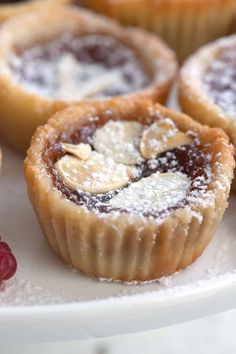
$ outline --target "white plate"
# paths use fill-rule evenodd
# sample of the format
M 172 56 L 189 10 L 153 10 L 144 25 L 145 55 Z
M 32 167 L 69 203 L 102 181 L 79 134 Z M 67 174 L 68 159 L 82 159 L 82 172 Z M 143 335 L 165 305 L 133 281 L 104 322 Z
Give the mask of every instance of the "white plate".
M 0 290 L 0 340 L 51 341 L 79 339 L 106 336 L 147 330 L 169 325 L 222 311 L 236 306 L 236 240 L 235 236 L 236 222 L 236 196 L 231 196 L 230 206 L 214 239 L 202 257 L 193 265 L 181 273 L 152 284 L 130 286 L 97 281 L 71 269 L 53 255 L 44 239 L 28 200 L 22 170 L 22 158 L 3 147 L 4 158 L 3 171 L 0 181 L 0 233 L 13 249 L 18 261 L 18 269 L 16 277 L 5 284 L 5 288 Z

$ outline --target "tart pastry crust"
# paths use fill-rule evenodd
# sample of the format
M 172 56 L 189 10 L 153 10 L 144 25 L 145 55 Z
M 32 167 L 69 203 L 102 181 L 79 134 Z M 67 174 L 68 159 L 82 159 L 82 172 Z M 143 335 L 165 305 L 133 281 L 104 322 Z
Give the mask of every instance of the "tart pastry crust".
M 182 110 L 201 123 L 206 124 L 212 127 L 220 127 L 228 134 L 235 148 L 236 146 L 236 117 L 222 108 L 217 102 L 221 94 L 216 101 L 213 98 L 211 93 L 204 83 L 204 80 L 208 74 L 209 69 L 222 53 L 226 53 L 230 50 L 236 50 L 236 36 L 233 35 L 216 41 L 200 49 L 187 60 L 181 70 L 179 80 L 179 99 Z M 236 191 L 236 180 L 234 179 L 232 186 L 232 190 Z M 223 64 L 227 70 L 227 63 L 222 63 L 220 70 L 224 70 Z M 218 79 L 231 79 L 221 73 L 222 78 Z M 236 86 L 236 80 L 234 84 Z
M 33 0 L 29 1 L 22 1 L 17 3 L 11 4 L 1 4 L 0 7 L 0 22 L 2 22 L 14 16 L 21 15 L 31 11 L 33 11 L 44 8 L 47 6 L 52 5 L 57 5 L 70 4 L 72 0 Z
M 96 11 L 101 12 L 120 21 L 125 24 L 139 26 L 151 31 L 157 34 L 165 40 L 178 54 L 178 56 L 181 61 L 194 51 L 200 46 L 217 38 L 229 34 L 232 22 L 236 15 L 236 2 L 233 0 L 143 0 L 86 0 L 87 5 Z
M 141 88 L 137 91 L 127 95 L 131 98 L 134 97 L 143 97 L 155 101 L 164 102 L 176 73 L 177 66 L 175 56 L 171 50 L 160 40 L 153 36 L 137 29 L 125 29 L 112 21 L 84 10 L 74 8 L 58 7 L 51 12 L 45 11 L 30 14 L 10 21 L 1 28 L 0 35 L 1 46 L 0 51 L 0 63 L 1 67 L 0 80 L 0 115 L 5 118 L 0 123 L 0 134 L 10 145 L 19 151 L 24 152 L 36 127 L 42 123 L 43 125 L 52 114 L 72 103 L 71 101 L 47 97 L 31 92 L 22 84 L 17 82 L 11 69 L 9 63 L 9 56 L 13 55 L 15 48 L 22 50 L 33 47 L 42 42 L 46 42 L 54 39 L 66 33 L 73 35 L 95 34 L 99 33 L 115 38 L 133 50 L 141 60 L 145 70 L 150 73 L 150 79 L 145 87 Z M 145 43 L 145 52 L 143 49 L 143 43 Z M 73 103 L 80 102 L 79 100 Z
M 210 241 L 222 217 L 226 207 L 234 165 L 233 148 L 229 143 L 228 138 L 224 132 L 220 129 L 202 126 L 183 114 L 174 112 L 157 104 L 141 100 L 130 100 L 118 98 L 92 104 L 83 103 L 76 107 L 70 107 L 58 113 L 44 126 L 38 128 L 32 139 L 32 143 L 25 161 L 25 174 L 29 195 L 44 233 L 53 251 L 68 264 L 88 274 L 96 277 L 124 281 L 150 281 L 171 274 L 188 266 L 200 256 Z M 79 205 L 65 196 L 55 185 L 48 164 L 45 152 L 51 144 L 60 143 L 61 138 L 72 134 L 89 121 L 92 116 L 102 120 L 103 124 L 110 120 L 135 121 L 148 126 L 163 118 L 167 118 L 173 122 L 179 131 L 186 133 L 192 131 L 197 137 L 200 151 L 207 156 L 212 156 L 209 161 L 211 172 L 211 178 L 204 193 L 192 204 L 186 205 L 171 211 L 168 215 L 155 217 L 127 212 L 118 211 L 106 213 L 91 209 L 84 205 Z M 131 190 L 126 201 L 132 207 L 132 190 L 136 188 L 138 183 L 130 183 Z M 122 203 L 122 192 L 110 201 L 115 205 Z M 187 183 L 178 172 L 177 183 L 182 186 Z M 162 177 L 152 175 L 162 184 Z M 173 174 L 167 173 L 170 181 Z M 153 184 L 155 180 L 149 181 Z

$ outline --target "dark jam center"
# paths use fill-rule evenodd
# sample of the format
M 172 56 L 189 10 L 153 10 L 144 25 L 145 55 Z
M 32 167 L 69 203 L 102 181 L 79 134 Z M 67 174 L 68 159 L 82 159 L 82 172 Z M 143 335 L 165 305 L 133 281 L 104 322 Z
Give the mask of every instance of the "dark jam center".
M 209 163 L 206 155 L 193 144 L 191 145 L 184 145 L 163 153 L 155 159 L 146 161 L 139 166 L 139 174 L 137 178 L 131 181 L 131 183 L 152 175 L 154 173 L 180 172 L 187 175 L 191 181 L 190 186 L 185 199 L 167 209 L 160 211 L 154 209 L 147 212 L 143 212 L 143 215 L 157 217 L 166 212 L 177 209 L 186 205 L 190 202 L 191 197 L 196 197 L 196 194 L 207 189 L 207 185 L 209 181 Z M 45 150 L 44 159 L 48 167 L 48 171 L 52 175 L 55 186 L 62 192 L 64 196 L 78 205 L 85 205 L 90 210 L 96 210 L 100 212 L 107 213 L 116 210 L 127 212 L 125 209 L 112 207 L 106 204 L 110 199 L 117 195 L 120 191 L 126 187 L 102 194 L 93 194 L 79 190 L 75 191 L 71 190 L 64 184 L 63 180 L 58 174 L 53 164 L 66 154 L 61 147 L 60 142 L 51 145 Z M 87 143 L 91 144 L 92 140 L 92 136 L 96 128 L 94 124 L 83 127 L 72 136 L 70 138 L 61 136 L 59 140 L 60 141 L 76 144 L 81 143 Z
M 69 34 L 66 34 L 54 40 L 29 49 L 17 54 L 10 59 L 10 66 L 17 80 L 23 84 L 27 89 L 47 96 L 65 98 L 61 92 L 63 88 L 68 92 L 66 84 L 69 80 L 69 88 L 73 84 L 78 94 L 85 92 L 86 97 L 101 97 L 112 96 L 130 93 L 148 85 L 151 75 L 147 73 L 141 60 L 133 50 L 114 37 L 103 34 L 86 34 L 76 37 Z
M 236 118 L 236 47 L 232 48 L 227 48 L 221 51 L 217 57 L 208 68 L 204 75 L 203 81 L 206 86 L 208 93 L 215 103 L 220 106 L 223 110 L 231 115 L 231 116 Z

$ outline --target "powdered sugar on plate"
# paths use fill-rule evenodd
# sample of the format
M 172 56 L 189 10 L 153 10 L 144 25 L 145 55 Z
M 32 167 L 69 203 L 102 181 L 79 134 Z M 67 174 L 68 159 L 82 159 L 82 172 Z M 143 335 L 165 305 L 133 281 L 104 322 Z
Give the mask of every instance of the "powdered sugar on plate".
M 59 295 L 54 296 L 49 292 L 45 289 L 40 286 L 35 285 L 29 281 L 22 279 L 16 276 L 15 278 L 4 283 L 0 284 L 0 306 L 25 306 L 36 305 L 55 304 L 63 302 L 63 297 Z
M 5 284 L 0 294 L 0 306 L 10 306 L 46 304 L 59 304 L 106 299 L 114 297 L 119 299 L 125 296 L 133 296 L 137 298 L 142 294 L 148 294 L 152 297 L 165 296 L 165 294 L 177 293 L 180 297 L 184 289 L 198 291 L 211 283 L 211 281 L 217 282 L 230 276 L 234 277 L 236 266 L 236 256 L 235 221 L 236 199 L 234 195 L 230 198 L 230 205 L 215 237 L 202 256 L 191 266 L 184 271 L 150 284 L 134 285 L 130 288 L 126 285 L 112 282 L 100 282 L 68 267 L 53 254 L 43 236 L 29 202 L 22 174 L 22 158 L 4 148 L 3 172 L 1 176 L 0 191 L 1 196 L 0 201 L 1 210 L 0 219 L 0 231 L 15 253 L 19 264 L 18 271 L 15 277 Z

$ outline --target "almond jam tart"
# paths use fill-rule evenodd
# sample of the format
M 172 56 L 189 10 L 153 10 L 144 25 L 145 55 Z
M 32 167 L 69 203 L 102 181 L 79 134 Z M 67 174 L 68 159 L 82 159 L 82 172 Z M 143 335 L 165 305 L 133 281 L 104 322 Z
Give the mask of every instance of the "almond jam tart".
M 34 135 L 25 163 L 25 174 L 30 198 L 44 233 L 53 251 L 67 263 L 92 276 L 124 281 L 149 281 L 171 274 L 187 266 L 200 256 L 212 237 L 225 211 L 234 167 L 233 149 L 223 131 L 202 126 L 182 114 L 171 111 L 159 105 L 141 100 L 117 99 L 91 104 L 84 103 L 79 106 L 70 107 L 56 114 L 45 126 L 39 127 Z
M 21 15 L 32 11 L 47 8 L 50 6 L 55 5 L 68 4 L 72 3 L 72 0 L 0 0 L 0 22 L 7 20 L 12 17 L 17 15 Z
M 202 123 L 207 124 L 213 127 L 219 127 L 225 130 L 231 139 L 232 143 L 236 148 L 236 34 L 219 40 L 201 49 L 186 62 L 181 71 L 180 77 L 179 94 L 181 106 L 183 111 Z M 235 192 L 236 189 L 236 181 L 234 180 L 232 188 Z
M 10 21 L 0 30 L 0 63 L 1 67 L 0 78 L 0 115 L 6 118 L 0 122 L 0 134 L 11 146 L 20 151 L 25 150 L 36 127 L 45 123 L 52 114 L 70 104 L 80 102 L 84 100 L 100 100 L 115 96 L 143 97 L 156 101 L 164 102 L 176 73 L 177 64 L 173 52 L 169 49 L 157 38 L 145 32 L 134 29 L 125 29 L 112 21 L 78 8 L 74 7 L 69 8 L 57 6 L 51 11 L 40 11 L 26 15 Z M 145 50 L 142 49 L 145 42 Z

